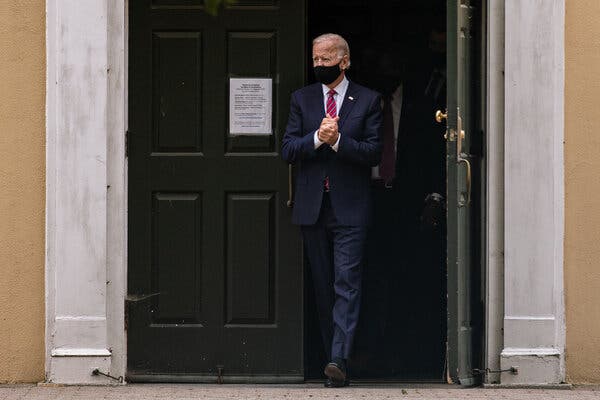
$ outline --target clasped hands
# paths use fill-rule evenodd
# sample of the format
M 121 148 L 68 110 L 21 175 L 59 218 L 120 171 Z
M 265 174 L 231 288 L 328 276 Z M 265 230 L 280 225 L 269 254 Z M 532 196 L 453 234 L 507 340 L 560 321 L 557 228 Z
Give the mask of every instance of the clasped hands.
M 318 131 L 318 139 L 322 142 L 326 143 L 333 147 L 337 141 L 339 136 L 338 127 L 339 116 L 332 118 L 328 113 L 322 121 L 320 127 Z

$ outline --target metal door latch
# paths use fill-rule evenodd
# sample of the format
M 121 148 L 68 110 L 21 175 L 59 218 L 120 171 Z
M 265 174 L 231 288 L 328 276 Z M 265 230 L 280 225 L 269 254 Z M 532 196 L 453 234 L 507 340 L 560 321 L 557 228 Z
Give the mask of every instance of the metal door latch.
M 123 383 L 123 376 L 116 377 L 106 373 L 101 372 L 98 368 L 96 368 L 92 370 L 92 375 L 95 376 L 101 375 L 117 381 L 120 383 Z
M 509 372 L 513 374 L 514 375 L 518 375 L 518 368 L 517 366 L 513 366 L 508 369 L 498 370 L 492 370 L 488 368 L 482 369 L 474 369 L 472 370 L 473 374 L 480 374 L 482 375 L 492 373 L 498 373 Z

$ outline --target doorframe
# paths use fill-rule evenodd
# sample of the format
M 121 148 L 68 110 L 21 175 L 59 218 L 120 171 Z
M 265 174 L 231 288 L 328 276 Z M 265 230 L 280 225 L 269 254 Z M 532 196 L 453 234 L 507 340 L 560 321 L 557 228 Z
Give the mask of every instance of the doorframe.
M 46 316 L 45 333 L 45 381 L 64 384 L 117 384 L 118 381 L 99 375 L 91 375 L 94 368 L 116 377 L 124 376 L 126 367 L 126 336 L 124 320 L 124 305 L 127 283 L 127 161 L 125 155 L 125 134 L 127 127 L 127 64 L 128 0 L 98 0 L 83 6 L 76 0 L 46 0 L 46 228 L 45 285 Z
M 564 51 L 565 0 L 487 0 L 487 77 L 487 159 L 485 268 L 486 272 L 485 367 L 497 371 L 518 367 L 518 375 L 506 372 L 486 374 L 485 383 L 507 386 L 535 385 L 552 386 L 565 382 L 565 322 L 563 277 L 564 215 Z
M 486 100 L 486 114 L 487 136 L 485 158 L 486 157 L 484 186 L 481 191 L 485 193 L 485 229 L 483 246 L 485 263 L 485 319 L 484 359 L 485 367 L 495 371 L 500 370 L 500 356 L 503 344 L 504 288 L 503 272 L 504 268 L 504 24 L 505 18 L 503 0 L 489 0 L 485 6 L 484 16 L 486 28 L 484 32 L 487 51 L 483 52 L 487 59 L 485 64 Z M 487 383 L 500 381 L 500 373 L 486 375 L 483 380 Z
M 125 133 L 127 128 L 128 0 L 99 0 L 84 8 L 75 0 L 46 0 L 46 43 L 47 69 L 46 92 L 46 262 L 45 272 L 46 326 L 46 382 L 71 384 L 115 384 L 111 379 L 90 373 L 95 368 L 117 377 L 126 374 L 126 339 L 124 307 L 127 287 L 127 161 L 125 155 Z M 526 4 L 517 0 L 486 0 L 487 64 L 486 69 L 487 131 L 485 235 L 486 309 L 485 366 L 493 370 L 518 365 L 520 375 L 487 375 L 487 382 L 511 385 L 528 384 L 555 384 L 564 381 L 564 344 L 565 340 L 563 274 L 564 200 L 563 159 L 564 107 L 564 0 L 532 0 Z M 532 290 L 536 297 L 532 304 L 526 303 Z M 523 230 L 537 242 L 524 240 Z M 535 198 L 535 208 L 528 202 L 524 198 Z M 539 103 L 527 102 L 530 97 L 540 99 Z

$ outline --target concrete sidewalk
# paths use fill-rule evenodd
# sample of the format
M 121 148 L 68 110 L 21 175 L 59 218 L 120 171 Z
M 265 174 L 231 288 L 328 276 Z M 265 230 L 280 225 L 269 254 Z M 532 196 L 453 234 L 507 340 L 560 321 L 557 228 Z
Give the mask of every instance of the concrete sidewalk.
M 535 400 L 558 399 L 600 399 L 600 390 L 599 386 L 589 387 L 575 387 L 569 390 L 462 388 L 444 385 L 358 385 L 342 389 L 326 389 L 317 384 L 294 385 L 212 385 L 190 384 L 131 384 L 124 386 L 76 386 L 54 387 L 31 385 L 0 385 L 0 400 L 94 400 L 98 399 L 141 400 L 165 400 L 178 399 L 182 400 L 203 399 L 252 399 L 256 400 L 277 399 L 304 399 L 308 400 L 331 399 L 369 400 L 390 399 L 458 399 L 473 400 L 482 399 Z

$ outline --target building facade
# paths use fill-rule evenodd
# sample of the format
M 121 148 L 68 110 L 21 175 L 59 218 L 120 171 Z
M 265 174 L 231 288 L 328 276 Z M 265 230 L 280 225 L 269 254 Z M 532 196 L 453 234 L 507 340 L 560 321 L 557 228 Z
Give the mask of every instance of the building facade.
M 16 1 L 0 12 L 4 40 L 0 65 L 5 102 L 0 106 L 2 190 L 3 243 L 0 262 L 4 277 L 0 291 L 3 323 L 0 332 L 0 382 L 112 383 L 110 379 L 90 374 L 96 368 L 115 376 L 128 375 L 128 337 L 125 304 L 132 301 L 128 280 L 130 227 L 128 193 L 132 163 L 126 152 L 126 133 L 131 125 L 129 96 L 131 89 L 130 37 L 139 27 L 129 25 L 131 5 L 117 0 L 98 0 L 81 7 L 77 1 Z M 483 217 L 484 323 L 482 357 L 488 383 L 508 385 L 600 382 L 600 363 L 595 356 L 600 350 L 598 308 L 600 277 L 596 270 L 595 226 L 600 214 L 599 189 L 593 166 L 600 162 L 595 135 L 594 101 L 600 98 L 600 80 L 596 75 L 600 62 L 600 6 L 593 1 L 533 0 L 529 2 L 489 0 L 480 4 L 482 13 L 485 106 L 480 113 L 485 116 L 486 146 Z M 165 35 L 158 38 L 159 45 L 181 37 Z M 176 2 L 158 2 L 155 9 L 168 8 Z M 232 210 L 246 198 L 232 196 Z M 518 375 L 496 371 L 518 367 Z M 277 9 L 279 2 L 259 5 Z M 251 200 L 271 202 L 260 195 Z

